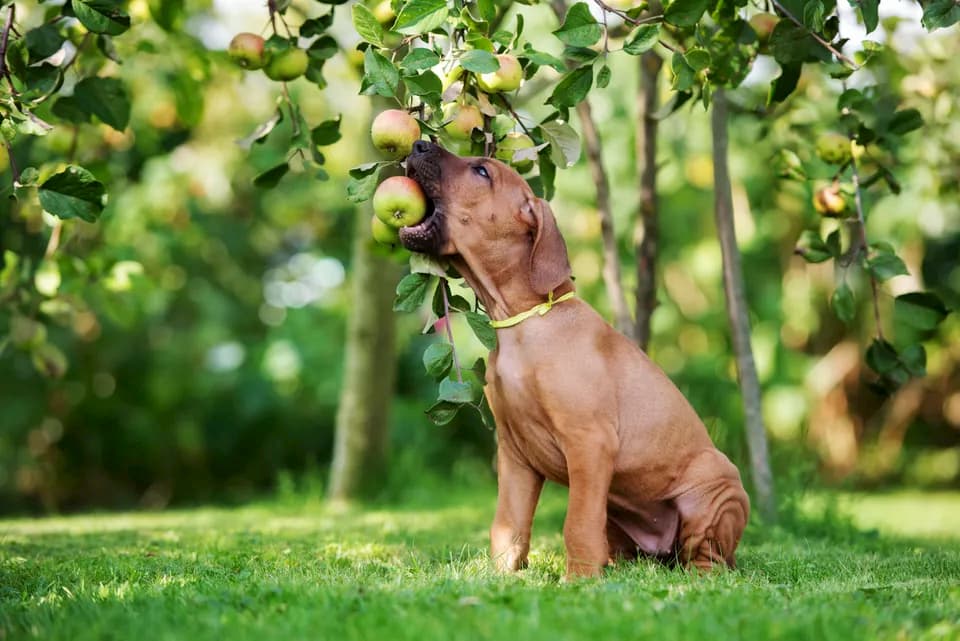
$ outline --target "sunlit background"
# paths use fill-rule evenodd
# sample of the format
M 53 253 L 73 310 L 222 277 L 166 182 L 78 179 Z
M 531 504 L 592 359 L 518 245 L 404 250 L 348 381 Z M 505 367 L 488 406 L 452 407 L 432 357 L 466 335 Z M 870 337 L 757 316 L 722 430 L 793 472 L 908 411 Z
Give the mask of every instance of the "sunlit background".
M 267 20 L 262 0 L 187 2 L 196 11 L 185 36 L 171 36 L 145 21 L 147 2 L 131 2 L 138 38 L 117 39 L 124 63 L 118 70 L 138 97 L 128 131 L 91 128 L 80 137 L 79 152 L 86 165 L 118 182 L 101 222 L 83 226 L 65 253 L 91 255 L 91 278 L 60 296 L 75 309 L 51 329 L 51 339 L 69 356 L 69 371 L 61 382 L 38 377 L 28 356 L 9 351 L 0 356 L 0 512 L 60 511 L 91 507 L 150 507 L 248 499 L 291 487 L 322 492 L 329 466 L 341 378 L 351 270 L 350 234 L 355 218 L 370 214 L 345 200 L 346 172 L 369 158 L 370 99 L 358 95 L 359 77 L 349 52 L 329 60 L 325 92 L 300 80 L 291 85 L 313 122 L 343 114 L 342 140 L 326 150 L 328 182 L 306 171 L 293 172 L 274 191 L 255 190 L 251 178 L 285 158 L 286 146 L 270 143 L 247 150 L 237 143 L 276 110 L 277 86 L 262 75 L 231 67 L 222 51 L 236 31 L 262 31 Z M 952 315 L 927 345 L 929 377 L 912 381 L 887 402 L 867 390 L 863 351 L 874 331 L 864 281 L 851 277 L 859 305 L 856 324 L 848 328 L 835 318 L 827 304 L 836 279 L 831 264 L 810 265 L 792 254 L 800 230 L 837 225 L 821 221 L 810 204 L 814 185 L 778 180 L 772 159 L 783 146 L 811 160 L 813 135 L 833 120 L 840 83 L 805 74 L 799 91 L 773 120 L 756 118 L 775 67 L 762 59 L 747 85 L 732 94 L 731 156 L 737 236 L 743 252 L 755 350 L 778 481 L 786 490 L 820 484 L 868 487 L 957 488 L 960 477 L 960 321 Z M 661 122 L 661 277 L 650 354 L 690 398 L 718 444 L 742 465 L 746 462 L 741 409 L 723 299 L 720 252 L 714 233 L 709 123 L 702 106 L 683 109 Z M 903 92 L 906 106 L 919 109 L 929 126 L 900 150 L 900 195 L 868 195 L 868 234 L 896 245 L 911 272 L 889 282 L 881 300 L 886 318 L 892 319 L 892 295 L 921 288 L 936 290 L 953 308 L 960 302 L 960 41 L 953 35 L 918 38 L 918 6 L 901 17 L 886 16 L 880 36 L 898 47 L 884 54 L 888 77 L 872 79 Z M 421 365 L 424 318 L 414 314 L 379 319 L 398 326 L 397 387 L 391 415 L 391 462 L 385 496 L 402 494 L 413 477 L 492 478 L 493 437 L 476 416 L 464 413 L 443 429 L 430 424 L 423 412 L 436 394 Z M 633 136 L 637 69 L 634 59 L 614 55 L 612 85 L 591 95 L 610 175 L 625 286 L 636 285 L 632 257 L 638 194 Z M 553 207 L 569 246 L 578 290 L 609 317 L 601 273 L 600 230 L 590 173 L 583 161 L 563 173 Z M 548 8 L 522 6 L 528 37 L 540 48 L 559 53 Z M 26 200 L 14 215 L 31 233 L 17 251 L 43 246 L 51 220 Z M 546 116 L 551 82 L 537 79 L 521 93 L 520 113 L 531 118 Z M 468 362 L 485 354 L 465 325 L 453 324 L 457 342 Z M 70 134 L 55 131 L 30 153 L 67 149 Z M 341 12 L 334 32 L 346 52 L 354 46 L 347 12 Z M 843 28 L 853 47 L 860 37 L 848 15 Z M 65 258 L 61 270 L 84 269 Z M 830 179 L 825 164 L 815 178 Z

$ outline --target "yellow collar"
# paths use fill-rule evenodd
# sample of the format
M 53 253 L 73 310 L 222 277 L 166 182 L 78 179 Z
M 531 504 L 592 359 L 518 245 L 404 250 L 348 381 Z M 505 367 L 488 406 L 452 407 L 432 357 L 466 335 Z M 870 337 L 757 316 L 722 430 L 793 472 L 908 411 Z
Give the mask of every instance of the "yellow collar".
M 575 291 L 571 291 L 554 300 L 552 291 L 548 296 L 548 300 L 514 316 L 501 320 L 491 320 L 489 324 L 495 329 L 511 327 L 519 324 L 525 320 L 535 315 L 543 316 L 555 305 L 561 302 L 574 298 L 576 295 Z

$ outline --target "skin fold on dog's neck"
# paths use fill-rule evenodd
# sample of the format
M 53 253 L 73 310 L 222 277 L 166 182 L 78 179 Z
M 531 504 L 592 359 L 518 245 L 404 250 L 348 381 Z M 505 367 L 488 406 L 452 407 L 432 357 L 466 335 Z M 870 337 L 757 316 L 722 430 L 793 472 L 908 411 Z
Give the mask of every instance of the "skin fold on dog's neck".
M 461 254 L 450 256 L 450 261 L 477 295 L 491 320 L 502 320 L 518 314 L 546 301 L 548 297 L 535 292 L 529 282 L 526 266 L 520 260 L 516 264 L 504 263 L 498 273 L 487 273 L 473 268 L 469 259 Z M 554 298 L 574 289 L 573 281 L 568 279 L 554 290 Z

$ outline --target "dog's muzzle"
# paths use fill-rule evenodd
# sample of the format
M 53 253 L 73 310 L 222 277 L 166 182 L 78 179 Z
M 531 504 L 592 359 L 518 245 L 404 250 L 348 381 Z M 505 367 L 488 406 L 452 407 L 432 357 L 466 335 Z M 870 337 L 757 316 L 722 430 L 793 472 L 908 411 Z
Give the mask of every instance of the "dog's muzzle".
M 423 220 L 416 225 L 401 228 L 399 232 L 401 242 L 407 249 L 417 252 L 438 255 L 445 241 L 445 229 L 441 195 L 441 159 L 446 152 L 436 144 L 425 141 L 416 141 L 406 161 L 407 167 L 407 176 L 415 180 L 421 187 L 428 200 L 427 211 Z

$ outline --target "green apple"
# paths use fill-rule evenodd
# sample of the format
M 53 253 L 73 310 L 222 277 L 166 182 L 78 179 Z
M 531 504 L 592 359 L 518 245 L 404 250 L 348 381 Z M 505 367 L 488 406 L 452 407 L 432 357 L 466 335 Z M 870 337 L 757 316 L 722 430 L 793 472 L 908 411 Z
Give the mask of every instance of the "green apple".
M 309 55 L 303 50 L 293 46 L 270 53 L 266 64 L 263 69 L 268 78 L 277 81 L 291 81 L 303 75 L 307 70 L 309 63 Z
M 507 163 L 514 167 L 520 173 L 525 173 L 531 170 L 535 162 L 531 159 L 514 160 L 514 152 L 534 147 L 535 143 L 530 137 L 525 134 L 517 132 L 509 132 L 502 140 L 498 142 L 495 154 L 495 158 Z
M 838 133 L 829 132 L 819 136 L 816 142 L 816 153 L 823 161 L 832 164 L 842 165 L 850 161 L 851 157 L 851 141 L 845 136 Z
M 385 27 L 393 23 L 397 15 L 392 6 L 391 0 L 382 0 L 373 4 L 371 8 L 371 12 L 375 18 L 381 25 Z
M 246 69 L 254 70 L 261 69 L 267 60 L 264 51 L 264 46 L 265 42 L 263 38 L 253 33 L 244 32 L 236 35 L 229 44 L 227 51 L 230 58 L 238 65 Z
M 373 197 L 373 210 L 378 219 L 394 229 L 417 224 L 424 218 L 427 206 L 427 201 L 424 193 L 418 183 L 414 180 L 405 176 L 393 176 L 383 181 L 378 187 Z
M 839 185 L 833 185 L 824 187 L 817 190 L 814 195 L 813 202 L 815 209 L 822 215 L 826 217 L 839 217 L 843 215 L 847 208 L 846 200 L 843 196 L 840 191 Z
M 506 92 L 516 90 L 520 85 L 523 78 L 523 70 L 517 58 L 509 54 L 497 54 L 497 58 L 501 67 L 495 71 L 477 75 L 477 83 L 480 89 L 487 93 Z
M 443 108 L 444 121 L 448 123 L 444 127 L 444 131 L 452 138 L 456 140 L 469 140 L 474 129 L 483 129 L 484 123 L 483 115 L 477 106 L 458 103 L 447 103 Z
M 377 243 L 390 246 L 396 246 L 399 242 L 399 229 L 386 224 L 375 215 L 371 218 L 371 234 L 373 238 Z
M 374 119 L 371 129 L 371 137 L 374 147 L 389 159 L 401 159 L 409 155 L 415 142 L 420 139 L 421 133 L 420 127 L 416 120 L 407 111 L 399 109 L 390 109 L 382 112 Z

